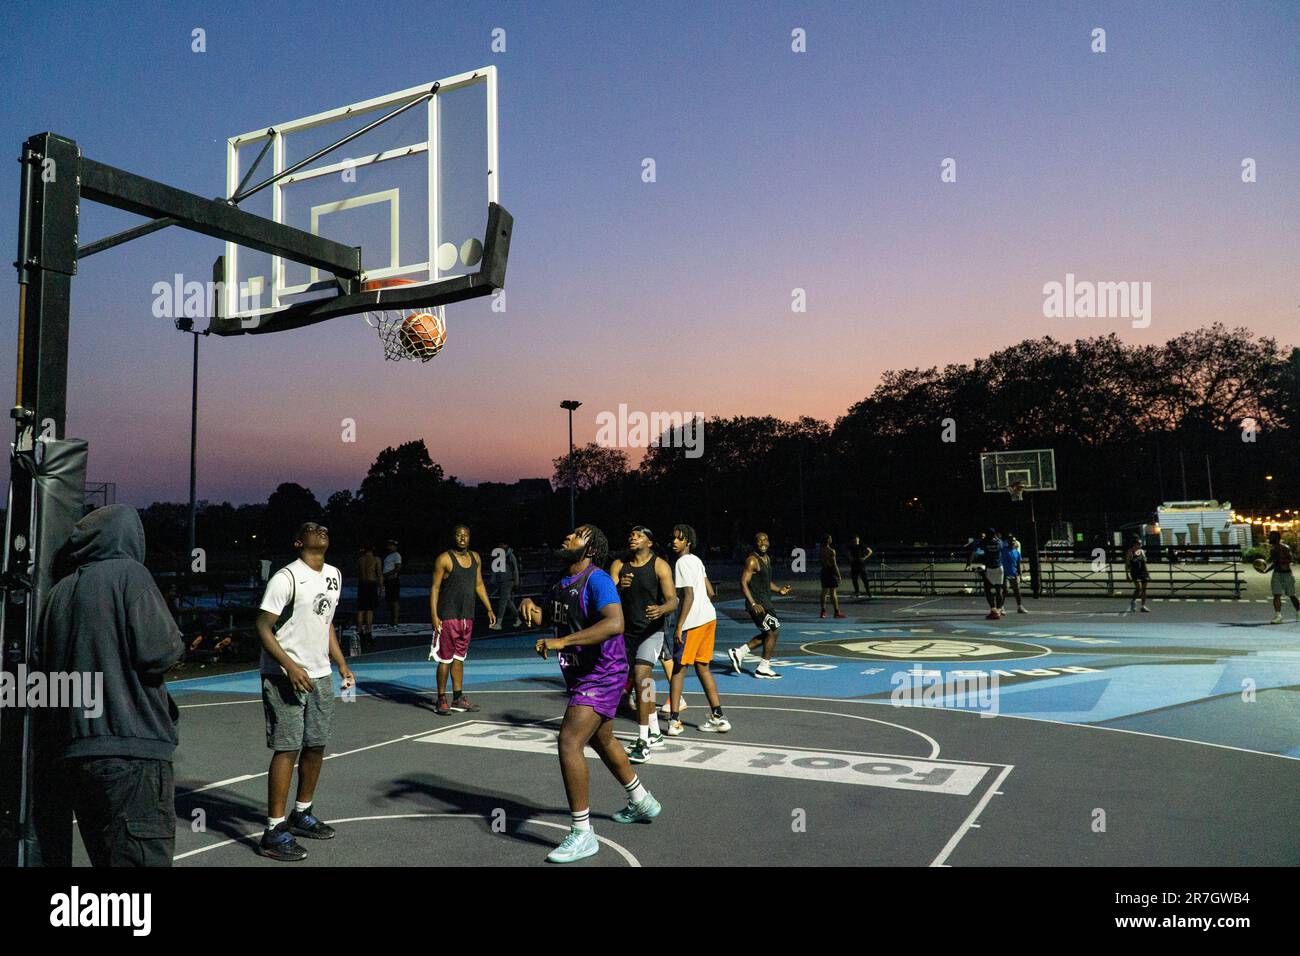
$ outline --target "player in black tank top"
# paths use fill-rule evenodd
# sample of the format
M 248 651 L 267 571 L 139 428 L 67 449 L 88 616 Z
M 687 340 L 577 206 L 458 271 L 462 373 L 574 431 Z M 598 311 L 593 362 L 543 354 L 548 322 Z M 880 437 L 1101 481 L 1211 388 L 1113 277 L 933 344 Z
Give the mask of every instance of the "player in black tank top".
M 771 594 L 789 594 L 790 586 L 777 587 L 772 581 L 770 539 L 766 533 L 760 531 L 755 537 L 755 550 L 747 557 L 740 580 L 741 588 L 750 615 L 760 633 L 744 644 L 727 650 L 736 674 L 743 673 L 743 661 L 748 654 L 762 647 L 762 655 L 754 676 L 769 679 L 778 679 L 782 676 L 773 670 L 770 662 L 778 642 L 780 623 L 773 610 Z
M 463 691 L 463 669 L 472 633 L 475 597 L 479 599 L 487 609 L 489 625 L 495 624 L 495 615 L 482 578 L 480 554 L 469 549 L 470 531 L 467 526 L 459 525 L 453 531 L 454 548 L 440 554 L 436 560 L 431 587 L 430 600 L 435 649 L 429 655 L 437 661 L 437 695 L 436 712 L 441 715 L 457 712 L 471 712 L 481 709 L 465 697 Z M 451 702 L 447 701 L 445 692 L 448 675 L 452 680 L 453 696 Z
M 653 552 L 653 535 L 649 528 L 638 526 L 632 530 L 628 540 L 629 554 L 613 562 L 610 572 L 617 585 L 623 609 L 629 665 L 631 669 L 638 721 L 638 739 L 629 749 L 629 761 L 641 764 L 649 759 L 651 749 L 664 741 L 659 729 L 653 675 L 653 667 L 663 643 L 664 618 L 679 606 L 670 565 Z

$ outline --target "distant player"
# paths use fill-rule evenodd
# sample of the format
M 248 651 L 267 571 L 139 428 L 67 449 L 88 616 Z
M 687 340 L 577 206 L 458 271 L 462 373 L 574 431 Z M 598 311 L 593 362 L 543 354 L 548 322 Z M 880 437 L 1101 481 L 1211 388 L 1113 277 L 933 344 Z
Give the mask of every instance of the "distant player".
M 859 585 L 861 581 L 862 591 L 867 599 L 871 598 L 869 582 L 866 572 L 866 562 L 874 553 L 872 549 L 862 544 L 860 536 L 855 535 L 848 549 L 851 563 L 851 576 L 853 584 L 855 598 L 860 597 Z
M 382 563 L 382 576 L 384 588 L 384 596 L 389 610 L 389 625 L 396 625 L 400 623 L 400 574 L 402 566 L 402 556 L 398 550 L 398 542 L 390 539 L 385 547 L 387 552 Z
M 358 566 L 357 617 L 356 625 L 357 635 L 362 649 L 366 649 L 373 644 L 373 617 L 379 601 L 379 592 L 381 577 L 381 562 L 375 554 L 372 546 L 367 543 L 362 546 Z
M 430 594 L 433 640 L 429 657 L 437 662 L 437 690 L 436 713 L 444 716 L 452 712 L 477 712 L 481 708 L 464 697 L 463 690 L 463 671 L 472 636 L 476 596 L 486 608 L 490 626 L 497 621 L 481 575 L 481 558 L 477 552 L 469 550 L 470 530 L 466 525 L 457 525 L 453 532 L 453 548 L 441 553 L 435 562 Z M 449 705 L 445 693 L 449 673 L 452 681 L 453 697 Z
M 1023 604 L 1020 588 L 1020 581 L 1022 561 L 1022 555 L 1020 543 L 1014 536 L 1004 532 L 1004 538 L 1007 546 L 1002 549 L 1002 566 L 1004 574 L 1003 596 L 1005 601 L 1006 590 L 1009 589 L 1014 595 L 1018 613 L 1028 613 Z
M 1293 553 L 1291 547 L 1281 540 L 1280 532 L 1275 530 L 1269 533 L 1268 538 L 1270 547 L 1268 564 L 1265 568 L 1266 573 L 1271 569 L 1270 587 L 1275 613 L 1271 623 L 1276 624 L 1283 624 L 1282 609 L 1282 596 L 1289 597 L 1296 614 L 1296 620 L 1300 623 L 1300 600 L 1297 596 L 1296 584 L 1293 566 Z
M 846 618 L 840 608 L 837 590 L 842 580 L 836 551 L 832 546 L 832 539 L 829 534 L 823 537 L 820 553 L 821 568 L 820 573 L 821 599 L 820 618 L 826 618 L 828 598 L 833 607 L 835 619 Z
M 981 536 L 968 557 L 967 562 L 968 568 L 978 561 L 983 570 L 981 574 L 985 596 L 991 610 L 985 619 L 996 620 L 1001 618 L 1005 597 L 1004 574 L 1002 564 L 1002 544 L 994 528 L 988 528 Z
M 520 613 L 526 626 L 549 624 L 556 628 L 556 637 L 537 641 L 534 648 L 544 659 L 551 650 L 557 651 L 569 698 L 559 734 L 559 759 L 572 819 L 571 831 L 546 860 L 556 863 L 570 863 L 596 854 L 599 848 L 590 819 L 588 763 L 584 751 L 589 744 L 628 794 L 628 806 L 612 814 L 615 822 L 628 823 L 654 819 L 662 811 L 659 802 L 646 790 L 631 767 L 626 751 L 613 735 L 613 720 L 624 691 L 627 664 L 622 603 L 613 580 L 602 568 L 608 559 L 608 541 L 597 527 L 585 524 L 570 533 L 557 553 L 567 569 L 541 607 L 527 597 L 520 602 Z
M 356 682 L 341 653 L 332 622 L 341 589 L 342 573 L 323 561 L 329 542 L 327 529 L 311 521 L 298 528 L 294 543 L 300 556 L 269 579 L 255 624 L 262 642 L 261 671 L 267 747 L 273 751 L 268 777 L 268 825 L 258 848 L 261 855 L 279 861 L 301 861 L 308 853 L 293 838 L 331 839 L 336 831 L 313 815 L 314 795 L 332 727 L 335 701 L 330 661 L 338 667 L 344 691 Z M 288 793 L 296 761 L 298 770 L 298 787 L 293 811 L 286 817 Z
M 634 697 L 638 719 L 638 739 L 628 750 L 631 763 L 643 763 L 649 760 L 651 749 L 663 743 L 656 706 L 653 668 L 664 650 L 664 620 L 679 604 L 673 580 L 672 567 L 653 551 L 653 534 L 649 528 L 639 526 L 632 529 L 628 539 L 629 555 L 612 563 L 610 575 L 617 583 L 624 614 L 624 635 L 633 679 Z
M 741 589 L 751 618 L 760 633 L 744 644 L 727 650 L 733 669 L 738 674 L 743 673 L 743 661 L 750 652 L 762 647 L 762 654 L 755 673 L 758 678 L 779 679 L 783 676 L 773 670 L 770 662 L 779 640 L 780 622 L 774 612 L 771 599 L 771 594 L 786 595 L 792 589 L 788 586 L 776 586 L 772 580 L 769 536 L 760 531 L 755 537 L 755 549 L 746 559 L 740 579 Z
M 1140 599 L 1142 612 L 1150 613 L 1147 601 L 1147 589 L 1150 576 L 1146 554 L 1138 535 L 1132 535 L 1125 556 L 1125 567 L 1128 575 L 1135 585 L 1130 604 L 1130 612 L 1136 611 Z
M 724 715 L 710 665 L 714 651 L 716 624 L 716 611 L 712 602 L 714 592 L 703 563 L 694 553 L 699 544 L 696 533 L 690 525 L 680 524 L 674 527 L 672 545 L 677 556 L 674 572 L 674 583 L 679 593 L 680 603 L 674 636 L 674 658 L 675 666 L 670 685 L 670 701 L 674 708 L 667 734 L 675 737 L 685 732 L 676 703 L 680 700 L 687 666 L 693 664 L 710 708 L 710 715 L 699 729 L 704 732 L 721 733 L 731 730 L 731 724 Z

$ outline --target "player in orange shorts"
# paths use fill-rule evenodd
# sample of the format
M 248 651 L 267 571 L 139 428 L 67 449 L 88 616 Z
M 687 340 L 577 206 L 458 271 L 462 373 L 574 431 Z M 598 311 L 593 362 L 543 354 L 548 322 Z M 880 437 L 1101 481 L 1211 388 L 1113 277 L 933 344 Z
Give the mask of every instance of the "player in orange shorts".
M 709 666 L 714 653 L 716 611 L 711 600 L 714 593 L 702 561 L 693 553 L 698 543 L 695 531 L 688 524 L 674 526 L 672 546 L 678 557 L 674 569 L 674 582 L 680 601 L 674 639 L 674 661 L 676 665 L 670 683 L 670 702 L 680 702 L 685 676 L 685 665 L 693 664 L 709 704 L 710 714 L 706 722 L 699 727 L 700 731 L 717 733 L 730 731 L 731 725 L 723 714 L 715 682 Z M 678 711 L 674 708 L 666 734 L 673 737 L 685 732 Z

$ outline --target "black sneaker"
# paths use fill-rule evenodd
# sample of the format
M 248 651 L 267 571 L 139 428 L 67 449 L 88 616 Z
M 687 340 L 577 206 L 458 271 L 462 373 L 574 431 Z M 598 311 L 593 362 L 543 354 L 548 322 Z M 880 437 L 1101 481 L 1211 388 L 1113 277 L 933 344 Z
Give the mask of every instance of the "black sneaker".
M 288 821 L 279 823 L 274 829 L 267 829 L 264 833 L 258 848 L 259 855 L 282 862 L 295 862 L 303 860 L 307 857 L 307 851 L 298 844 L 290 831 Z
M 335 838 L 336 830 L 313 816 L 310 807 L 305 811 L 293 810 L 287 821 L 290 832 L 294 835 L 314 839 L 323 840 Z

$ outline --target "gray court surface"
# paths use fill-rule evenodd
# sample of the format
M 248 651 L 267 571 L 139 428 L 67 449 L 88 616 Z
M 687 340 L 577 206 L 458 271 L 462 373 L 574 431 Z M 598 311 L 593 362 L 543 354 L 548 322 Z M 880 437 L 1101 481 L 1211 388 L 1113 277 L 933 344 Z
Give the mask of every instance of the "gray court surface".
M 590 751 L 591 806 L 602 852 L 574 866 L 825 865 L 982 866 L 1259 866 L 1300 864 L 1300 718 L 1300 624 L 1269 626 L 1270 609 L 1250 602 L 1157 602 L 1151 615 L 1128 614 L 1126 601 L 1035 601 L 1032 613 L 987 622 L 976 599 L 926 601 L 845 602 L 846 619 L 819 619 L 815 603 L 784 602 L 776 682 L 732 673 L 724 651 L 752 633 L 738 606 L 722 602 L 714 674 L 734 731 L 723 735 L 701 733 L 705 701 L 693 676 L 687 682 L 686 732 L 635 769 L 665 808 L 654 823 L 623 826 L 609 818 L 625 801 L 621 788 Z M 184 714 L 177 768 L 177 866 L 539 865 L 568 829 L 568 814 L 553 741 L 566 701 L 557 667 L 531 654 L 531 635 L 476 636 L 465 685 L 482 712 L 439 717 L 433 712 L 433 669 L 419 646 L 381 650 L 352 660 L 360 692 L 338 702 L 336 729 L 316 797 L 316 812 L 339 830 L 334 841 L 303 841 L 310 855 L 302 864 L 272 863 L 253 852 L 264 822 L 268 756 L 254 674 L 232 674 L 171 685 Z M 992 707 L 947 696 L 899 707 L 896 690 L 903 676 L 996 678 Z M 636 723 L 623 714 L 615 732 L 630 740 Z

